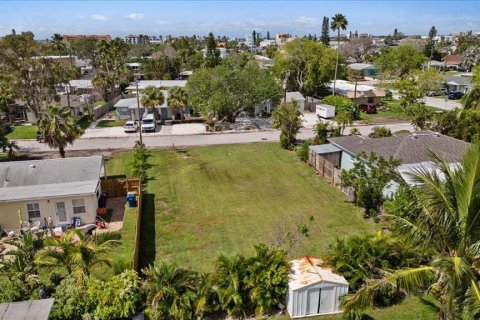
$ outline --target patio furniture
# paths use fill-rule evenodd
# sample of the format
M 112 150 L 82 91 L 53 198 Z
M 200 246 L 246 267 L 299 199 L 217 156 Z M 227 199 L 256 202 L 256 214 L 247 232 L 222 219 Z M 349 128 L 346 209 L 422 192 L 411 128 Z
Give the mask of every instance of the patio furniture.
M 97 215 L 96 217 L 95 224 L 98 227 L 102 229 L 104 229 L 108 227 L 108 223 L 101 217 Z
M 39 221 L 35 221 L 32 227 L 29 229 L 30 231 L 35 233 L 39 231 L 40 230 L 41 222 Z
M 30 231 L 31 225 L 30 226 L 30 222 L 26 221 L 23 221 L 21 225 L 21 229 L 23 232 L 27 232 Z

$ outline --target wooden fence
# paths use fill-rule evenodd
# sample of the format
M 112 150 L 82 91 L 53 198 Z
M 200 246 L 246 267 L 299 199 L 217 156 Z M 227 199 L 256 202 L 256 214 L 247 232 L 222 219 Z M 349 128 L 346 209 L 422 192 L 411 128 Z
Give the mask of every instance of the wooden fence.
M 101 186 L 102 190 L 106 195 L 107 198 L 121 197 L 125 197 L 131 188 L 134 191 L 133 189 L 137 188 L 140 189 L 141 183 L 139 179 L 135 178 L 115 178 L 111 179 L 107 178 L 101 180 Z
M 139 271 L 139 260 L 140 246 L 141 232 L 142 210 L 142 203 L 143 205 L 142 196 L 143 197 L 141 180 L 137 178 L 111 178 L 101 180 L 102 191 L 106 193 L 107 198 L 121 197 L 125 197 L 130 192 L 135 192 L 137 196 L 137 206 L 135 212 L 136 213 L 134 230 L 135 228 L 135 235 L 134 237 L 135 241 L 134 245 L 133 254 L 132 268 L 137 271 Z
M 127 192 L 136 192 L 137 196 L 137 208 L 136 213 L 135 236 L 135 242 L 133 256 L 133 264 L 132 266 L 134 270 L 139 271 L 139 260 L 141 232 L 142 210 L 142 202 L 143 204 L 142 198 L 143 194 L 139 178 L 135 180 L 139 183 L 135 186 L 131 185 L 127 187 Z

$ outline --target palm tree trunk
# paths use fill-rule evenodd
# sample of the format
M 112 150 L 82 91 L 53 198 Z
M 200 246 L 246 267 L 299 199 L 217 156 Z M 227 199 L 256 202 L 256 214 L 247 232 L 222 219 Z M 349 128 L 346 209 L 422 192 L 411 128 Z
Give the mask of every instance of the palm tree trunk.
M 339 51 L 338 53 L 340 42 L 340 29 L 338 29 L 337 44 L 336 64 L 335 69 L 334 80 L 333 91 L 333 95 L 335 95 L 336 84 L 338 68 L 339 58 Z
M 64 147 L 59 147 L 59 152 L 62 158 L 65 158 L 65 151 Z

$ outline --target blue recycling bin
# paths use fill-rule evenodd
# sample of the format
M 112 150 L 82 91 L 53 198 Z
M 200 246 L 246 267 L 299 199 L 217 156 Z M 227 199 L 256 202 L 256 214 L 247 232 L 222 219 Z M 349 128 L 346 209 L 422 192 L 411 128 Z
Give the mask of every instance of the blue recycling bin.
M 129 207 L 135 207 L 137 206 L 136 195 L 135 193 L 130 193 L 128 194 L 127 195 L 127 201 L 129 205 Z

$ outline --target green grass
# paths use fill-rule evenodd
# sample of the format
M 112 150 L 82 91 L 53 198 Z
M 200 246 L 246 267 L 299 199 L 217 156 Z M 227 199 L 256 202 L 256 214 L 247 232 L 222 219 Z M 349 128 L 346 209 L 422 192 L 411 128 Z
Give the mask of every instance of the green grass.
M 272 244 L 276 238 L 285 236 L 288 231 L 298 235 L 297 225 L 306 223 L 311 215 L 316 218 L 310 228 L 310 238 L 299 236 L 295 246 L 289 254 L 289 258 L 305 255 L 324 256 L 333 240 L 338 237 L 343 238 L 376 230 L 379 226 L 363 219 L 361 210 L 350 203 L 341 192 L 316 175 L 313 168 L 298 160 L 295 154 L 281 149 L 277 144 L 260 143 L 254 144 L 197 148 L 181 151 L 153 151 L 149 161 L 152 166 L 148 173 L 152 179 L 148 183 L 144 197 L 141 264 L 164 259 L 174 261 L 179 265 L 201 271 L 213 270 L 215 258 L 221 253 L 232 253 L 250 254 L 255 244 L 261 243 Z M 132 152 L 120 154 L 107 162 L 107 171 L 111 175 L 130 173 L 129 164 L 132 160 Z
M 97 127 L 122 127 L 124 126 L 126 121 L 122 120 L 101 120 L 97 125 Z
M 104 105 L 105 103 L 106 105 L 106 102 L 102 100 L 100 101 L 98 101 L 94 103 L 93 103 L 92 107 L 93 105 L 93 108 Z
M 369 124 L 381 124 L 395 122 L 406 121 L 410 121 L 410 117 L 403 111 L 403 108 L 400 104 L 400 100 L 383 100 L 382 102 L 384 106 L 383 108 L 377 110 L 377 113 L 373 114 L 368 114 L 361 112 L 361 122 Z M 428 107 L 437 112 L 439 109 L 429 106 Z
M 7 135 L 7 138 L 11 140 L 33 139 L 36 139 L 36 137 L 38 129 L 36 125 L 21 125 L 17 126 L 12 126 L 13 131 Z
M 135 229 L 137 218 L 137 207 L 131 208 L 126 204 L 124 215 L 123 225 L 120 231 L 121 235 L 121 244 L 115 250 L 115 254 L 113 258 L 113 264 L 120 262 L 124 265 L 128 264 L 130 267 L 133 262 L 135 242 Z
M 438 319 L 438 303 L 431 298 L 427 297 L 409 297 L 399 304 L 386 308 L 376 308 L 366 313 L 370 316 L 365 319 L 386 320 L 409 320 L 413 319 L 418 320 L 431 320 Z M 339 315 L 333 316 L 323 316 L 307 318 L 313 320 L 341 320 L 343 316 Z M 274 317 L 273 320 L 283 320 L 290 319 L 290 317 Z
M 87 117 L 84 117 L 80 118 L 77 122 L 77 123 L 80 127 L 83 130 L 87 129 L 90 126 L 91 122 Z

